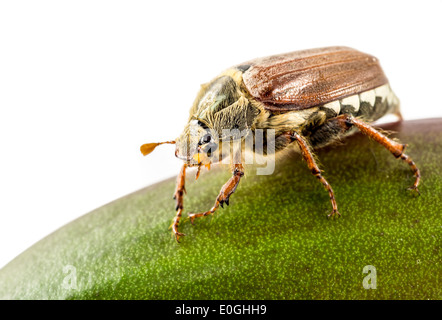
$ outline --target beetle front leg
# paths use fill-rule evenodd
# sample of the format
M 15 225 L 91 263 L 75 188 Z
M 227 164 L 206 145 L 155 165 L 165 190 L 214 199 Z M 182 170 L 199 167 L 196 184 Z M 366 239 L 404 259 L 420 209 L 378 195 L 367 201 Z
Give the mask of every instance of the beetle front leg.
M 179 238 L 180 236 L 184 236 L 186 235 L 178 231 L 178 226 L 182 215 L 183 207 L 183 198 L 185 191 L 186 193 L 185 186 L 185 176 L 187 165 L 188 164 L 184 164 L 177 178 L 176 189 L 173 197 L 176 201 L 176 210 L 177 212 L 171 226 L 172 230 L 177 242 L 179 243 Z
M 328 216 L 329 217 L 341 216 L 342 215 L 338 212 L 337 205 L 332 187 L 330 185 L 322 175 L 321 171 L 315 161 L 312 153 L 308 144 L 304 138 L 296 132 L 295 132 L 290 135 L 295 139 L 299 146 L 304 159 L 307 163 L 308 167 L 314 176 L 316 176 L 318 179 L 324 186 L 328 191 L 333 210 Z
M 235 164 L 233 172 L 233 176 L 227 181 L 221 189 L 213 207 L 208 211 L 200 213 L 189 213 L 189 217 L 193 225 L 193 223 L 195 218 L 202 217 L 212 214 L 219 208 L 219 206 L 223 207 L 223 204 L 229 205 L 229 200 L 230 196 L 234 193 L 239 183 L 241 178 L 244 174 L 244 167 L 240 164 Z

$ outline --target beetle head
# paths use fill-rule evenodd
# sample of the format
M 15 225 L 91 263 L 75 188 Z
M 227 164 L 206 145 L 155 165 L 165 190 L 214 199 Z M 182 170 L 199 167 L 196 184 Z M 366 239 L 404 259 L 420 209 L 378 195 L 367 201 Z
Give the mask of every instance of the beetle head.
M 198 165 L 196 164 L 206 165 L 214 162 L 218 162 L 220 158 L 218 151 L 219 139 L 215 130 L 209 128 L 199 120 L 191 120 L 186 126 L 182 134 L 176 140 L 176 149 L 175 154 L 177 158 L 185 161 L 190 165 Z
M 241 87 L 242 83 L 242 73 L 238 70 L 227 70 L 225 73 L 211 81 L 210 83 L 202 85 L 201 89 L 190 111 L 190 116 L 189 121 L 182 134 L 177 140 L 176 151 L 176 156 L 181 159 L 186 161 L 190 164 L 207 164 L 211 162 L 218 162 L 222 160 L 230 150 L 230 147 L 220 148 L 226 144 L 221 142 L 238 140 L 244 137 L 244 133 L 252 127 L 256 118 L 260 112 L 247 98 Z

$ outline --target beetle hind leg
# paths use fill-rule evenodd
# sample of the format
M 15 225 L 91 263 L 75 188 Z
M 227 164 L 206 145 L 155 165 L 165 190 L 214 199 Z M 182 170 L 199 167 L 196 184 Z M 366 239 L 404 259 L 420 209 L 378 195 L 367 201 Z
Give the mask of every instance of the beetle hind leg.
M 357 127 L 364 135 L 366 135 L 382 145 L 389 151 L 398 159 L 401 159 L 407 163 L 410 167 L 415 177 L 415 180 L 412 186 L 407 189 L 414 192 L 418 195 L 420 195 L 418 188 L 420 181 L 421 176 L 420 171 L 414 162 L 409 156 L 404 153 L 404 150 L 407 145 L 399 143 L 390 139 L 386 136 L 372 127 L 368 124 L 363 121 L 356 118 L 350 115 L 345 114 L 329 120 L 332 121 L 338 121 L 343 131 L 349 130 L 353 126 Z
M 416 178 L 414 184 L 406 189 L 416 193 L 418 195 L 420 195 L 420 191 L 419 191 L 418 187 L 420 180 L 420 171 L 412 159 L 407 155 L 403 153 L 401 153 L 403 154 L 399 157 L 403 160 L 410 166 Z

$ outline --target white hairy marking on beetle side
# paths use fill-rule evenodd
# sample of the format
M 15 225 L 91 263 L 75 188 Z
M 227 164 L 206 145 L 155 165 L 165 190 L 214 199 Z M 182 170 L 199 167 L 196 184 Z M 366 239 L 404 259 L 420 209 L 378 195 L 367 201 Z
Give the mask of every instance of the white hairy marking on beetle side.
M 354 108 L 354 112 L 357 112 L 359 109 L 360 104 L 359 100 L 359 96 L 360 95 L 356 94 L 340 100 L 341 106 L 348 105 L 352 106 Z
M 376 96 L 374 90 L 370 90 L 365 92 L 359 94 L 359 95 L 361 102 L 365 102 L 369 103 L 372 108 L 375 104 Z
M 385 85 L 384 85 L 374 89 L 376 96 L 381 98 L 383 102 L 386 99 L 390 91 L 391 91 L 388 84 L 387 84 Z
M 324 104 L 324 107 L 335 111 L 338 116 L 339 114 L 341 109 L 339 101 L 334 101 L 326 104 Z

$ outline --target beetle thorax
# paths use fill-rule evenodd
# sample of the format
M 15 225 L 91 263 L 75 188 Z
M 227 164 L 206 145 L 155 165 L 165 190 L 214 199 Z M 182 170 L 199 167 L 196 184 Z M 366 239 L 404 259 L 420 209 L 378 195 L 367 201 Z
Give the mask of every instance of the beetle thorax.
M 248 98 L 242 83 L 241 72 L 229 70 L 213 80 L 209 83 L 202 86 L 200 91 L 190 111 L 190 120 L 196 119 L 206 126 L 217 131 L 221 135 L 223 130 L 237 129 L 242 130 L 250 128 L 253 126 L 256 117 L 260 111 L 253 107 Z

